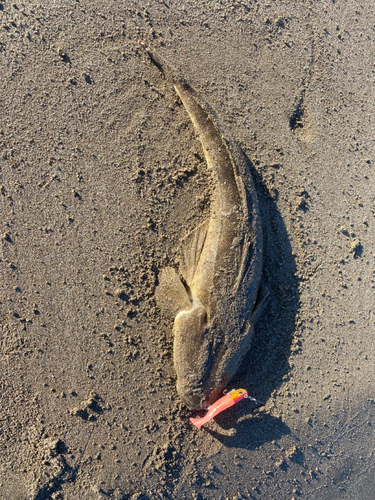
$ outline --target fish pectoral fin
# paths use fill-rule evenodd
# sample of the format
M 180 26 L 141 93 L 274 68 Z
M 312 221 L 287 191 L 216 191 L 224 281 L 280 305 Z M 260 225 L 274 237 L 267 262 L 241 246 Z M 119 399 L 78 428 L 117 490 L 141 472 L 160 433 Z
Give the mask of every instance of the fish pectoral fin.
M 159 284 L 156 289 L 155 295 L 157 304 L 160 309 L 174 317 L 182 310 L 191 308 L 192 305 L 187 292 L 181 280 L 176 272 L 173 268 L 167 267 L 162 270 L 159 276 Z
M 181 256 L 180 271 L 189 286 L 191 284 L 200 258 L 205 241 L 209 223 L 209 218 L 195 229 L 186 235 L 183 239 L 181 245 Z

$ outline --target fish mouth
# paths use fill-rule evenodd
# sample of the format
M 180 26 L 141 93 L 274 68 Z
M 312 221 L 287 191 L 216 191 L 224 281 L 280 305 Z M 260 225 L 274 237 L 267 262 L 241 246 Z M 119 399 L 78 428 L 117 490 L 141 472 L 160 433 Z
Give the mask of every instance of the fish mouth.
M 222 391 L 223 387 L 219 387 L 212 391 L 205 391 L 203 388 L 199 387 L 192 388 L 181 382 L 182 381 L 177 380 L 177 390 L 181 398 L 187 407 L 191 410 L 198 410 L 207 409 L 211 404 L 215 402 L 219 395 Z
M 206 400 L 204 393 L 198 388 L 193 389 L 183 382 L 177 379 L 177 391 L 179 395 L 187 407 L 191 410 L 197 410 L 206 408 L 209 404 Z

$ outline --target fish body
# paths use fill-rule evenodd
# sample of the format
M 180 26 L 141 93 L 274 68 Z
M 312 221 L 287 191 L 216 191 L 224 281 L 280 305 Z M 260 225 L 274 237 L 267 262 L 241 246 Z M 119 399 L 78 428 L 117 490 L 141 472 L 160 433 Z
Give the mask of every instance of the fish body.
M 262 269 L 262 231 L 257 198 L 252 178 L 242 152 L 228 133 L 222 134 L 223 126 L 215 113 L 177 72 L 140 42 L 154 63 L 174 87 L 191 119 L 198 134 L 214 185 L 210 217 L 184 238 L 181 245 L 180 267 L 179 271 L 182 278 L 170 267 L 163 269 L 159 276 L 159 284 L 156 291 L 156 299 L 159 307 L 170 312 L 175 319 L 173 328 L 174 340 L 173 354 L 177 380 L 177 389 L 181 398 L 190 409 L 206 408 L 214 401 L 234 375 L 249 348 L 253 334 L 252 316 L 257 296 Z

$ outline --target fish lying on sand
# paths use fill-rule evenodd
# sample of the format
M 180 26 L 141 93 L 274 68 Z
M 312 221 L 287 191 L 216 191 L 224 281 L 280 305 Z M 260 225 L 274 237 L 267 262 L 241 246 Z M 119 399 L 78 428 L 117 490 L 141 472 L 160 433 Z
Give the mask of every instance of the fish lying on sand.
M 252 320 L 255 310 L 262 269 L 262 231 L 257 199 L 253 181 L 242 151 L 227 134 L 223 137 L 221 124 L 213 111 L 178 73 L 161 58 L 150 51 L 144 42 L 139 43 L 176 91 L 191 119 L 200 139 L 214 185 L 210 217 L 193 231 L 185 236 L 181 245 L 180 277 L 174 269 L 169 267 L 162 270 L 159 276 L 159 284 L 156 291 L 156 299 L 160 308 L 169 310 L 174 316 L 174 364 L 177 376 L 177 389 L 181 398 L 190 409 L 201 409 L 213 402 L 235 374 L 249 348 L 253 334 Z

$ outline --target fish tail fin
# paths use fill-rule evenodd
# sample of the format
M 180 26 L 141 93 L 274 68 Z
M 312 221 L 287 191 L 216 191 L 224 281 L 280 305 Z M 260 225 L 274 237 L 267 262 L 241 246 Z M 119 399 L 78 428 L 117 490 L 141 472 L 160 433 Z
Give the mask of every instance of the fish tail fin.
M 205 417 L 201 418 L 190 418 L 191 423 L 199 429 L 200 428 L 206 423 L 209 419 L 207 421 Z
M 213 418 L 218 412 L 217 413 L 217 408 L 210 406 L 212 407 L 207 408 L 208 410 L 206 414 L 203 417 L 199 418 L 190 418 L 191 423 L 197 427 L 198 428 L 202 427 L 205 424 Z
M 155 65 L 164 76 L 166 80 L 174 84 L 177 82 L 183 79 L 178 75 L 176 70 L 169 65 L 160 55 L 156 54 L 148 48 L 147 44 L 142 40 L 138 40 L 138 44 L 143 48 L 148 55 L 153 64 Z

